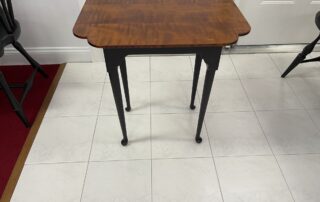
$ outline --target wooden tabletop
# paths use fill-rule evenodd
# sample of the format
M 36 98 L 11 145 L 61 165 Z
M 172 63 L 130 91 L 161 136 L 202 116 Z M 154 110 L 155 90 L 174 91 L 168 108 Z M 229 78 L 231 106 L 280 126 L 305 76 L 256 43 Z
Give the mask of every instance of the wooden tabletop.
M 85 38 L 93 46 L 101 48 L 160 48 L 183 47 L 201 47 L 222 46 L 232 44 L 237 42 L 239 36 L 248 34 L 250 31 L 250 27 L 248 23 L 232 0 L 87 0 L 78 18 L 73 30 L 74 35 L 80 38 Z

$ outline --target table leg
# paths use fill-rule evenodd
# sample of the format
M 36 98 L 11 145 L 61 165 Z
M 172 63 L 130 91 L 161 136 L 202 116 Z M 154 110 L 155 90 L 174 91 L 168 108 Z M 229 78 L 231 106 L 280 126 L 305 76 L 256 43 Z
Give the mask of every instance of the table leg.
M 207 66 L 206 74 L 204 84 L 201 103 L 200 110 L 196 135 L 195 139 L 197 143 L 201 143 L 202 142 L 202 138 L 200 136 L 206 111 L 209 99 L 216 70 L 218 69 L 220 58 L 221 53 L 221 49 L 215 49 L 212 51 L 208 51 L 208 52 L 201 55 L 204 61 L 206 62 Z
M 121 92 L 120 81 L 118 71 L 118 67 L 124 59 L 125 58 L 115 54 L 109 54 L 106 50 L 105 52 L 105 56 L 107 69 L 109 76 L 113 93 L 114 98 L 118 114 L 118 116 L 123 135 L 123 138 L 121 142 L 122 145 L 125 146 L 128 144 L 127 132 L 126 127 L 125 117 Z
M 194 105 L 196 93 L 198 84 L 198 82 L 200 71 L 202 59 L 199 54 L 196 55 L 195 63 L 193 79 L 193 84 L 192 89 L 191 100 L 190 109 L 194 110 L 197 107 Z
M 127 70 L 126 63 L 125 59 L 124 59 L 120 66 L 120 69 L 123 83 L 124 91 L 127 105 L 128 106 L 124 109 L 129 112 L 130 111 L 131 111 L 130 97 L 129 92 L 128 81 L 127 74 Z

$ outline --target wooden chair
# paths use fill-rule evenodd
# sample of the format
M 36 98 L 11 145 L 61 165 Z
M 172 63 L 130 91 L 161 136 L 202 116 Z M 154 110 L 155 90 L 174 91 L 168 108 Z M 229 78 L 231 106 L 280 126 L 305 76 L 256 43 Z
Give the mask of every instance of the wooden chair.
M 32 86 L 36 73 L 38 72 L 46 78 L 48 77 L 42 67 L 29 55 L 18 41 L 17 41 L 20 35 L 21 31 L 19 21 L 15 20 L 11 0 L 0 0 L 0 57 L 4 56 L 4 48 L 8 45 L 12 45 L 27 59 L 34 69 L 34 70 L 29 77 L 24 83 L 16 84 L 8 84 L 3 73 L 0 70 L 0 90 L 3 90 L 6 96 L 9 100 L 14 110 L 25 125 L 26 127 L 30 127 L 31 125 L 26 116 L 23 110 L 22 105 L 26 97 Z M 13 88 L 22 88 L 23 92 L 21 97 L 19 100 L 16 98 L 11 90 Z
M 298 54 L 298 55 L 291 64 L 282 75 L 281 77 L 283 78 L 287 76 L 291 71 L 301 63 L 315 62 L 320 61 L 320 56 L 315 58 L 310 59 L 306 59 L 306 56 L 310 54 L 314 49 L 317 43 L 319 42 L 320 38 L 320 33 L 319 36 L 311 43 L 306 46 L 301 53 Z M 315 22 L 319 30 L 320 30 L 320 10 L 316 15 Z

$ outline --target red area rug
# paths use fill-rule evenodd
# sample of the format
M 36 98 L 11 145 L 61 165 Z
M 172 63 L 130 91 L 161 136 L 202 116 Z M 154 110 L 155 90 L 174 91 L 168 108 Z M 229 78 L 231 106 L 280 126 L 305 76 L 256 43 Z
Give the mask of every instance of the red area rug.
M 26 128 L 13 110 L 7 98 L 0 88 L 0 200 L 11 175 L 12 174 L 20 154 L 30 133 L 34 126 L 31 128 Z M 34 123 L 46 97 L 59 69 L 60 65 L 44 65 L 43 67 L 49 76 L 49 78 L 45 79 L 38 73 L 34 81 L 33 86 L 24 102 L 23 107 L 26 115 L 32 124 Z M 24 82 L 29 76 L 33 70 L 31 66 L 0 66 L 0 68 L 9 84 L 11 82 L 15 83 Z M 16 96 L 20 95 L 22 90 L 20 89 L 12 90 Z M 17 179 L 21 173 L 15 173 Z M 23 164 L 27 155 L 26 153 L 22 164 Z M 40 125 L 41 121 L 36 124 Z M 31 148 L 32 143 L 30 145 Z

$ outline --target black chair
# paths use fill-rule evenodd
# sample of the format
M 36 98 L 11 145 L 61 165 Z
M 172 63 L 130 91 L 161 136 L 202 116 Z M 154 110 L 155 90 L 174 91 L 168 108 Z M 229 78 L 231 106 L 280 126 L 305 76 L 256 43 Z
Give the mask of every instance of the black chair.
M 3 73 L 2 73 L 0 69 L 0 89 L 3 91 L 10 102 L 14 110 L 25 125 L 26 127 L 30 127 L 31 125 L 26 116 L 23 110 L 22 105 L 26 97 L 32 86 L 36 73 L 38 72 L 46 78 L 48 77 L 42 67 L 29 55 L 18 41 L 17 41 L 20 35 L 21 31 L 19 21 L 15 20 L 12 6 L 11 0 L 0 0 L 0 57 L 4 56 L 4 48 L 10 44 L 14 47 L 27 59 L 34 69 L 34 70 L 29 77 L 24 83 L 14 84 L 8 84 Z M 13 88 L 22 88 L 23 90 L 22 96 L 19 100 L 16 98 L 11 90 Z
M 281 77 L 283 78 L 287 76 L 291 71 L 301 63 L 305 63 L 312 62 L 320 61 L 320 57 L 313 58 L 311 59 L 306 59 L 306 56 L 310 54 L 314 49 L 317 43 L 319 42 L 320 38 L 320 33 L 319 35 L 313 42 L 306 46 L 300 54 L 298 54 L 298 55 L 291 64 L 282 75 Z M 315 22 L 319 30 L 320 30 L 320 10 L 316 15 Z

